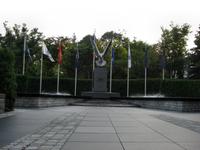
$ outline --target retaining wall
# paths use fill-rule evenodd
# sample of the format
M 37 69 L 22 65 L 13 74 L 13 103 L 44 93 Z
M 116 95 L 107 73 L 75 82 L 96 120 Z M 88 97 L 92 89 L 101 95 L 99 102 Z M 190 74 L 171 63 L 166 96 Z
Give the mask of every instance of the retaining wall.
M 65 98 L 59 97 L 17 97 L 15 103 L 15 107 L 19 107 L 32 108 L 36 107 L 37 108 L 43 107 L 47 107 L 64 106 L 69 105 L 74 102 L 76 101 L 80 101 L 80 99 Z
M 131 103 L 137 106 L 145 108 L 159 109 L 163 110 L 167 110 L 183 112 L 200 112 L 200 100 L 196 100 L 184 99 L 180 100 L 174 99 L 166 100 L 168 99 L 141 99 L 137 100 L 133 99 L 135 100 L 131 100 Z

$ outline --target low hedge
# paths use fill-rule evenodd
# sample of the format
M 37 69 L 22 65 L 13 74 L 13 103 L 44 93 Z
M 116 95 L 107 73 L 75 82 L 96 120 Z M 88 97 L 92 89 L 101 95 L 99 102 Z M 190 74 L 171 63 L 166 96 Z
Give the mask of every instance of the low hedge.
M 10 111 L 14 109 L 14 104 L 16 93 L 16 78 L 14 68 L 15 58 L 13 53 L 14 52 L 8 49 L 2 48 L 0 46 L 0 93 L 4 93 L 6 95 L 5 100 L 5 111 Z
M 179 97 L 200 97 L 200 80 L 165 80 L 163 81 L 159 79 L 148 79 L 147 82 L 147 94 L 162 94 L 166 96 Z M 25 93 L 38 94 L 39 92 L 39 77 L 33 77 L 19 76 L 18 74 L 17 79 L 17 92 L 20 93 Z M 130 95 L 144 95 L 144 80 L 142 79 L 131 79 L 130 82 Z M 73 95 L 74 91 L 74 79 L 66 78 L 60 78 L 60 84 L 59 91 Z M 54 78 L 43 78 L 42 87 L 42 91 L 45 92 L 56 92 L 57 78 L 52 77 Z M 119 92 L 122 96 L 126 96 L 126 85 L 127 81 L 125 80 L 113 79 L 112 84 L 112 91 L 115 92 Z M 77 95 L 80 96 L 82 91 L 91 91 L 92 89 L 92 80 L 90 79 L 79 79 L 77 83 Z M 108 83 L 108 88 L 109 86 L 109 81 Z

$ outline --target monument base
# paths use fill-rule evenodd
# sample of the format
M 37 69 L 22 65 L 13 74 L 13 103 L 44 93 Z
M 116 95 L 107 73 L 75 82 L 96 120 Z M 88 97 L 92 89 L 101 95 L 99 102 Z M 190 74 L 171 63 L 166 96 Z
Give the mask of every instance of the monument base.
M 81 96 L 93 98 L 119 98 L 120 97 L 120 93 L 110 92 L 112 93 L 108 92 L 83 92 L 82 91 Z

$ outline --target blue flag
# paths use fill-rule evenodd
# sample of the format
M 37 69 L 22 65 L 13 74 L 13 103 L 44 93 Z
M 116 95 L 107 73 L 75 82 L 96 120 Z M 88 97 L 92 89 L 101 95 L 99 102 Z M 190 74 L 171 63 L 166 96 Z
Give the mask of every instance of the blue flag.
M 112 60 L 111 58 L 112 64 L 114 64 L 115 55 L 115 51 L 113 47 L 112 50 Z
M 161 69 L 165 69 L 166 64 L 165 61 L 165 57 L 164 50 L 163 52 L 160 59 L 160 65 Z

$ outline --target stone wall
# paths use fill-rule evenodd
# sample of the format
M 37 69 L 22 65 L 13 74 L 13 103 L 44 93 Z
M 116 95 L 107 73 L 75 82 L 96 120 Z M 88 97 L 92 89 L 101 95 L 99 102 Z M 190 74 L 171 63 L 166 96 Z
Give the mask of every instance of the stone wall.
M 162 99 L 154 99 L 156 100 L 150 99 L 152 100 L 146 99 L 142 99 L 138 100 L 131 100 L 131 103 L 139 107 L 148 108 L 156 109 L 167 110 L 175 111 L 186 112 L 200 112 L 200 100 L 176 100 L 170 99 L 172 100 Z
M 70 104 L 76 101 L 80 101 L 80 99 L 65 98 L 61 97 L 17 97 L 15 103 L 15 107 L 28 107 L 26 108 L 31 107 L 29 108 L 34 107 L 38 107 L 36 108 L 45 107 L 50 107 L 61 106 L 65 106 Z
M 0 94 L 0 113 L 3 113 L 5 110 L 5 94 Z

